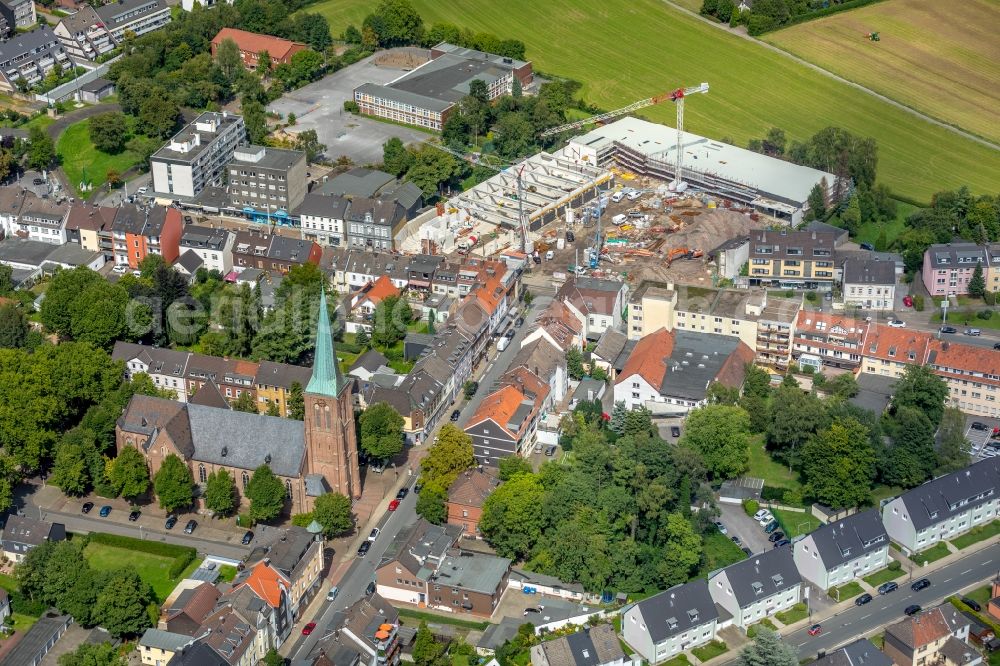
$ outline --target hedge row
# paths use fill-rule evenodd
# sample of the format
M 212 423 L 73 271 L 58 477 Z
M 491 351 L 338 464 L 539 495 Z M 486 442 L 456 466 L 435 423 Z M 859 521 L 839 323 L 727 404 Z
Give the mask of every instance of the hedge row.
M 196 555 L 194 548 L 188 548 L 184 553 L 176 558 L 171 565 L 168 571 L 168 577 L 172 580 L 178 578 L 192 561 L 193 561 Z
M 881 0 L 848 0 L 845 2 L 789 18 L 786 22 L 769 30 L 765 30 L 757 34 L 764 34 L 785 28 L 822 17 L 883 1 Z
M 171 558 L 187 558 L 181 570 L 195 558 L 197 554 L 196 548 L 154 541 L 141 540 L 130 537 L 104 533 L 91 533 L 88 541 L 105 545 L 122 548 L 159 556 Z

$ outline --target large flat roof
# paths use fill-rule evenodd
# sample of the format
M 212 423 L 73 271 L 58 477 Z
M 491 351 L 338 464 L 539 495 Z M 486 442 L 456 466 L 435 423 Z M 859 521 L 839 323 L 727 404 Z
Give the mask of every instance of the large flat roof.
M 778 159 L 687 132 L 683 132 L 684 169 L 714 175 L 730 181 L 744 184 L 776 197 L 798 202 L 805 202 L 812 188 L 824 178 L 831 187 L 836 177 L 832 174 Z M 570 144 L 582 145 L 598 150 L 616 141 L 631 149 L 648 155 L 671 166 L 675 165 L 677 132 L 675 128 L 631 117 L 626 117 L 571 140 Z

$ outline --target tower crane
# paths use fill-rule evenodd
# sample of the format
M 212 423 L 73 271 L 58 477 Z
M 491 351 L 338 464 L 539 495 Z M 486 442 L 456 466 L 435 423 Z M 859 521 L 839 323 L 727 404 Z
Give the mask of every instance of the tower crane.
M 676 104 L 677 118 L 676 169 L 675 179 L 672 185 L 675 192 L 682 192 L 685 186 L 682 179 L 683 168 L 683 152 L 682 148 L 683 130 L 684 101 L 686 97 L 695 94 L 707 93 L 709 89 L 709 84 L 704 82 L 699 85 L 685 88 L 681 88 L 639 101 L 627 106 L 612 111 L 544 130 L 540 135 L 543 138 L 559 134 L 563 132 L 578 129 L 587 125 L 601 123 L 665 101 L 672 101 Z
M 475 154 L 455 150 L 445 145 L 428 140 L 422 140 L 421 144 L 446 152 L 475 166 L 480 166 L 501 173 L 519 165 L 501 162 L 497 159 L 475 159 Z M 521 237 L 521 251 L 530 255 L 533 249 L 530 244 L 528 219 L 524 212 L 523 201 L 523 188 L 522 175 L 526 164 L 521 164 L 516 173 L 518 209 L 518 215 Z

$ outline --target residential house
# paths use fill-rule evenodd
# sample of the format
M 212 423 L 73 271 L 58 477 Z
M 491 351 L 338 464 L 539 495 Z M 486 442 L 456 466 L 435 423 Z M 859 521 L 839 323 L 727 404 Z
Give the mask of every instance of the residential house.
M 241 585 L 236 588 L 230 590 L 223 594 L 217 607 L 229 606 L 239 614 L 249 624 L 254 628 L 257 634 L 256 640 L 258 644 L 280 646 L 278 626 L 278 613 L 269 603 L 262 598 L 248 585 Z
M 199 629 L 202 623 L 214 609 L 220 596 L 219 590 L 213 585 L 205 582 L 196 585 L 182 587 L 170 595 L 165 601 L 160 614 L 157 629 L 165 633 L 194 637 L 199 635 Z
M 753 351 L 738 339 L 720 335 L 677 330 L 671 333 L 664 328 L 636 342 L 622 371 L 617 373 L 614 389 L 615 402 L 624 402 L 629 409 L 645 407 L 659 413 L 684 414 L 705 403 L 708 386 L 714 381 L 731 388 L 742 387 L 747 365 L 755 360 Z
M 387 298 L 400 296 L 401 292 L 395 286 L 387 275 L 381 275 L 373 282 L 368 283 L 360 290 L 350 296 L 349 308 L 352 313 L 356 313 L 366 320 L 372 319 L 379 304 Z M 402 305 L 409 308 L 409 304 L 404 301 Z
M 945 380 L 949 389 L 949 404 L 967 413 L 989 416 L 1000 415 L 997 405 L 997 396 L 1000 391 L 1000 352 L 977 346 L 932 339 L 928 343 L 928 352 L 924 363 L 931 368 L 934 374 Z
M 500 485 L 497 468 L 486 466 L 478 466 L 459 475 L 447 490 L 447 524 L 461 527 L 464 536 L 479 538 L 478 524 L 486 498 Z
M 987 611 L 989 615 L 996 619 L 1000 620 L 1000 574 L 991 582 L 991 591 L 990 598 L 987 605 Z
M 621 329 L 623 322 L 623 318 L 626 308 L 627 285 L 623 282 L 595 278 L 570 276 L 558 291 L 554 299 L 565 304 L 579 321 L 583 328 L 585 339 L 597 341 L 607 328 Z
M 539 378 L 524 385 L 508 384 L 486 396 L 463 429 L 472 439 L 474 455 L 479 463 L 488 466 L 497 466 L 501 458 L 518 455 L 527 456 L 535 442 L 535 435 L 542 406 L 548 397 L 549 389 Z
M 533 646 L 530 653 L 532 666 L 624 666 L 631 663 L 622 648 L 613 627 L 608 624 L 599 624 L 592 627 L 586 627 L 575 633 Z
M 860 367 L 865 353 L 864 343 L 871 323 L 836 314 L 807 311 L 803 311 L 798 314 L 794 335 L 792 357 L 800 366 L 805 365 L 810 366 L 818 371 L 823 365 L 839 368 L 854 370 Z
M 352 249 L 361 249 L 388 252 L 396 249 L 395 238 L 408 219 L 407 212 L 399 202 L 393 199 L 373 199 L 365 197 L 354 197 L 351 201 L 346 213 L 344 227 L 347 233 L 347 244 Z
M 996 292 L 1000 291 L 1000 243 L 989 243 L 986 247 L 987 254 L 989 261 L 988 265 L 984 266 L 985 270 L 984 277 L 986 281 L 986 291 L 992 292 Z
M 7 559 L 15 563 L 21 562 L 29 551 L 47 541 L 60 541 L 65 540 L 66 536 L 65 526 L 61 523 L 55 523 L 13 514 L 7 517 L 3 530 L 0 534 L 0 548 Z
M 537 339 L 522 346 L 508 367 L 515 368 L 523 367 L 537 377 L 547 380 L 549 391 L 549 402 L 554 405 L 562 403 L 568 393 L 568 374 L 565 353 L 560 349 L 552 345 L 545 339 Z
M 370 380 L 375 374 L 394 374 L 394 371 L 388 367 L 389 360 L 380 352 L 374 349 L 369 349 L 359 356 L 350 367 L 347 374 L 366 382 Z
M 932 296 L 964 295 L 968 293 L 968 286 L 977 265 L 982 268 L 984 280 L 987 276 L 987 269 L 991 264 L 986 248 L 972 243 L 932 244 L 924 253 L 921 275 L 927 292 Z
M 625 348 L 629 341 L 628 337 L 623 332 L 613 329 L 608 329 L 601 337 L 590 355 L 590 361 L 593 367 L 602 369 L 610 379 L 615 379 L 617 370 L 616 360 L 625 352 Z
M 346 247 L 345 220 L 350 201 L 345 198 L 337 196 L 329 196 L 313 192 L 305 195 L 295 212 L 300 219 L 301 225 L 305 239 L 317 242 L 323 246 Z
M 242 207 L 245 213 L 260 211 L 273 215 L 278 219 L 286 218 L 290 212 L 301 204 L 307 192 L 306 161 L 306 152 L 253 145 L 238 146 L 227 168 L 229 173 L 227 183 L 230 205 L 234 208 Z
M 58 203 L 50 199 L 44 199 L 35 195 L 33 191 L 25 189 L 22 193 L 22 201 L 17 219 L 17 227 L 14 233 L 19 237 L 56 245 L 61 245 L 67 242 L 66 224 L 69 212 L 69 206 L 66 202 Z
M 0 242 L 0 263 L 12 267 L 12 280 L 15 288 L 28 288 L 44 274 L 49 274 L 59 268 L 73 268 L 84 266 L 96 271 L 103 267 L 105 260 L 101 253 L 87 251 L 74 244 L 65 244 L 57 246 L 49 243 L 18 238 L 8 238 Z
M 199 630 L 201 634 L 199 640 L 211 648 L 222 657 L 228 666 L 255 666 L 263 661 L 264 657 L 271 646 L 261 640 L 261 634 L 248 618 L 243 617 L 233 606 L 225 605 L 216 610 L 206 618 Z
M 293 385 L 298 384 L 300 391 L 308 384 L 311 374 L 310 368 L 269 361 L 260 361 L 254 380 L 254 388 L 258 404 L 258 408 L 262 413 L 266 413 L 271 404 L 277 405 L 280 416 L 289 417 L 289 405 L 293 392 Z
M 749 256 L 749 286 L 773 287 L 827 291 L 832 290 L 835 279 L 835 257 L 837 241 L 837 233 L 814 230 L 792 231 L 784 228 L 780 231 L 766 230 L 751 230 Z
M 116 341 L 112 354 L 112 360 L 124 361 L 126 378 L 131 379 L 136 375 L 142 373 L 149 375 L 155 385 L 159 388 L 173 391 L 179 402 L 186 402 L 189 396 L 188 385 L 185 379 L 187 363 L 191 353 L 141 344 Z
M 271 634 L 276 647 L 281 645 L 288 637 L 295 619 L 291 611 L 288 588 L 289 582 L 280 572 L 268 566 L 267 561 L 261 561 L 237 574 L 233 581 L 232 594 L 246 596 L 252 592 L 268 609 L 267 614 L 270 618 Z
M 973 528 L 994 521 L 1000 514 L 1000 458 L 993 457 L 976 462 L 966 468 L 934 479 L 908 491 L 886 503 L 882 509 L 882 518 L 886 531 L 891 539 L 902 546 L 908 554 L 923 551 L 939 542 L 952 539 Z
M 330 631 L 318 641 L 319 655 L 311 666 L 395 666 L 399 664 L 404 641 L 401 635 L 399 613 L 377 593 L 360 599 L 344 611 L 334 616 Z
M 193 252 L 200 260 L 202 267 L 209 271 L 216 270 L 224 276 L 229 274 L 233 267 L 233 255 L 232 251 L 236 236 L 235 232 L 221 228 L 215 228 L 192 225 L 186 225 L 183 230 L 179 243 L 179 252 L 183 254 L 189 251 Z
M 895 378 L 901 378 L 909 365 L 921 365 L 927 363 L 934 337 L 929 333 L 913 329 L 896 328 L 881 324 L 868 324 L 864 344 L 861 372 Z M 968 388 L 969 384 L 961 381 L 961 387 Z M 956 391 L 955 399 L 961 391 Z M 952 353 L 953 358 L 960 355 Z M 960 350 L 966 346 L 961 345 Z
M 81 202 L 71 205 L 65 226 L 68 242 L 79 244 L 82 248 L 91 252 L 100 252 L 108 261 L 114 257 L 113 239 L 113 225 L 117 212 L 116 208 L 101 206 L 92 206 Z
M 209 645 L 205 641 L 199 640 L 183 648 L 175 654 L 167 664 L 167 666 L 229 666 L 228 662 L 217 652 Z
M 0 588 L 0 627 L 5 626 L 7 620 L 11 615 L 11 608 L 9 594 L 5 589 Z
M 829 652 L 813 661 L 809 662 L 808 666 L 893 666 L 893 661 L 885 653 L 881 651 L 867 638 L 860 638 L 856 641 L 834 651 Z
M 582 351 L 586 337 L 584 326 L 569 307 L 560 301 L 554 299 L 538 316 L 529 328 L 521 343 L 524 348 L 536 340 L 543 338 L 564 355 L 572 348 Z
M 426 584 L 428 608 L 460 614 L 466 614 L 486 618 L 491 617 L 499 603 L 506 588 L 512 562 L 506 558 L 476 552 L 452 550 L 430 576 Z
M 765 618 L 792 607 L 802 599 L 801 577 L 795 565 L 791 548 L 778 548 L 754 555 L 710 575 L 708 581 L 710 593 L 713 601 L 732 615 L 734 625 L 743 629 Z
M 65 69 L 70 65 L 69 57 L 56 35 L 49 26 L 43 26 L 29 32 L 16 34 L 0 44 L 0 91 L 10 93 L 37 86 L 58 64 Z
M 74 619 L 69 615 L 61 615 L 54 612 L 45 614 L 31 626 L 14 647 L 4 655 L 3 666 L 38 666 L 69 628 Z
M 869 509 L 821 526 L 793 544 L 794 560 L 801 576 L 821 590 L 827 590 L 884 568 L 889 562 L 888 548 L 889 538 L 882 524 L 880 515 L 876 509 Z
M 232 40 L 238 48 L 244 65 L 247 69 L 253 70 L 258 67 L 260 53 L 267 52 L 273 67 L 282 64 L 290 64 L 294 54 L 309 48 L 304 44 L 272 36 L 227 27 L 222 29 L 211 41 L 211 52 L 214 59 L 220 46 L 224 40 Z
M 382 597 L 390 601 L 418 606 L 427 603 L 427 582 L 434 571 L 445 561 L 448 552 L 454 545 L 460 534 L 460 529 L 453 525 L 439 526 L 420 519 L 412 526 L 404 529 L 389 547 L 375 571 L 376 591 Z
M 287 273 L 292 267 L 310 263 L 318 266 L 322 255 L 322 250 L 316 242 L 302 240 L 290 237 L 247 230 L 237 232 L 233 252 L 233 260 L 234 270 L 241 271 L 246 268 L 253 268 L 283 274 Z
M 842 286 L 843 303 L 845 307 L 856 307 L 864 310 L 883 311 L 892 311 L 895 307 L 896 274 L 894 261 L 875 259 L 848 259 L 843 263 Z
M 137 269 L 142 261 L 150 254 L 160 255 L 168 266 L 179 258 L 179 244 L 183 225 L 179 209 L 160 206 L 141 208 L 131 204 L 125 204 L 118 209 L 112 229 L 115 263 Z
M 204 112 L 179 132 L 150 158 L 150 170 L 152 174 L 154 195 L 167 201 L 190 200 L 197 196 L 207 187 L 221 187 L 226 175 L 226 167 L 233 156 L 237 147 L 246 141 L 246 128 L 242 117 L 224 112 Z
M 170 22 L 171 18 L 170 9 L 164 0 L 120 0 L 98 7 L 96 11 L 105 27 L 109 30 L 116 43 L 123 43 L 129 35 L 139 36 L 161 28 Z
M 982 663 L 982 656 L 959 636 L 964 632 L 967 637 L 969 624 L 951 605 L 944 607 L 937 607 L 907 618 L 885 628 L 883 651 L 897 666 L 929 666 L 939 664 L 947 666 L 971 666 Z
M 172 659 L 175 654 L 194 640 L 190 635 L 175 633 L 154 628 L 148 628 L 143 634 L 138 641 L 136 649 L 140 656 L 141 663 L 147 666 L 165 666 Z
M 284 589 L 288 592 L 290 609 L 293 617 L 297 617 L 317 594 L 322 584 L 323 554 L 323 544 L 304 528 L 294 527 L 286 527 L 281 537 L 270 546 L 264 560 L 265 565 L 277 572 L 284 582 Z
M 719 616 L 718 608 L 709 591 L 709 584 L 703 579 L 696 579 L 687 583 L 678 585 L 624 608 L 622 615 L 622 638 L 630 646 L 648 663 L 655 664 L 671 659 L 683 652 L 715 639 Z
M 747 266 L 749 261 L 750 239 L 747 235 L 727 240 L 709 253 L 709 257 L 714 259 L 716 263 L 719 277 L 735 281 Z
M 83 4 L 78 11 L 62 18 L 53 31 L 68 54 L 78 59 L 94 61 L 102 55 L 111 51 L 116 47 L 116 42 L 112 37 L 111 32 L 92 6 Z
M 7 39 L 16 31 L 30 28 L 36 24 L 37 18 L 33 0 L 1 0 L 0 5 L 0 37 Z

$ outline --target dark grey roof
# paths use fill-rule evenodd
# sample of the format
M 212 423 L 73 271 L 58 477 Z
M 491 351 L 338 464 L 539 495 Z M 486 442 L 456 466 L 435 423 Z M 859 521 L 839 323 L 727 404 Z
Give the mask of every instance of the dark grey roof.
M 88 82 L 81 86 L 81 90 L 89 92 L 99 92 L 109 87 L 114 87 L 115 83 L 107 79 L 98 77 Z M 89 9 L 93 11 L 89 6 L 85 6 Z
M 438 568 L 431 580 L 456 588 L 487 594 L 492 594 L 498 587 L 511 568 L 511 560 L 493 555 L 468 551 L 452 551 Z
M 843 283 L 848 284 L 875 285 L 894 285 L 896 280 L 895 262 L 890 260 L 847 259 L 843 265 Z
M 817 231 L 831 233 L 837 238 L 838 243 L 847 238 L 849 233 L 846 229 L 825 223 L 818 220 L 814 220 L 803 227 L 799 230 L 806 231 Z
M 641 601 L 635 604 L 641 614 L 653 642 L 658 643 L 671 636 L 685 632 L 692 628 L 718 618 L 718 612 L 710 594 L 707 581 L 699 578 L 687 583 L 676 586 Z
M 192 637 L 182 634 L 175 633 L 154 628 L 148 628 L 144 633 L 138 642 L 139 646 L 159 649 L 174 652 L 193 640 Z
M 380 352 L 374 349 L 370 349 L 356 359 L 356 361 L 350 366 L 349 371 L 360 368 L 364 368 L 370 372 L 375 372 L 379 367 L 388 365 L 388 359 Z
M 249 144 L 238 147 L 235 151 L 229 165 L 236 167 L 253 167 L 281 171 L 286 171 L 305 159 L 306 155 L 303 151 L 282 149 Z
M 495 650 L 517 635 L 520 624 L 519 618 L 504 617 L 499 624 L 490 624 L 483 633 L 476 646 L 486 650 Z
M 226 243 L 232 232 L 228 230 L 220 228 L 215 228 L 193 225 L 189 225 L 184 228 L 180 241 L 180 247 L 204 249 L 221 250 L 224 248 Z
M 166 3 L 162 0 L 119 0 L 102 6 L 96 10 L 107 26 L 111 30 L 130 23 L 144 16 L 167 9 Z
M 46 25 L 26 33 L 17 33 L 7 40 L 0 43 L 0 64 L 4 64 L 16 57 L 33 52 L 37 49 L 49 47 L 53 50 L 62 50 L 57 38 L 51 28 Z M 34 58 L 39 59 L 43 57 L 45 53 L 37 53 Z
M 679 397 L 697 401 L 704 399 L 708 386 L 716 377 L 730 356 L 740 344 L 740 339 L 728 336 L 676 329 L 674 333 L 674 345 L 671 356 L 666 361 L 666 370 L 660 390 L 661 394 Z
M 811 260 L 815 258 L 832 261 L 838 234 L 824 231 L 790 231 L 785 228 L 779 231 L 771 230 L 756 230 L 751 232 L 750 258 L 759 257 L 776 260 Z M 762 251 L 765 247 L 770 251 Z
M 608 328 L 601 336 L 596 347 L 592 353 L 602 360 L 613 363 L 624 348 L 628 340 L 625 334 L 613 328 Z
M 723 570 L 726 574 L 734 595 L 740 607 L 799 586 L 801 582 L 801 578 L 793 560 L 793 548 L 786 547 L 766 551 L 729 566 Z M 711 585 L 713 576 L 708 580 Z
M 973 507 L 996 498 L 1000 484 L 1000 457 L 994 457 L 977 462 L 962 470 L 936 478 L 903 494 L 901 498 L 909 513 L 914 529 L 918 532 L 927 527 L 945 520 L 958 513 L 968 511 Z
M 300 421 L 189 404 L 187 410 L 194 450 L 193 459 L 198 461 L 224 465 L 247 470 L 252 470 L 265 463 L 270 455 L 269 466 L 276 475 L 296 478 L 300 472 L 305 451 L 304 426 Z M 226 448 L 226 456 L 221 454 Z
M 585 627 L 580 631 L 554 640 L 541 643 L 540 648 L 545 653 L 549 666 L 598 666 L 624 660 L 626 656 L 612 626 L 608 624 L 599 624 L 592 627 Z
M 971 243 L 932 244 L 926 251 L 929 256 L 931 268 L 940 269 L 963 268 L 974 268 L 977 263 L 981 263 L 985 268 L 988 264 L 987 254 L 984 247 Z
M 2 534 L 2 541 L 6 550 L 13 551 L 12 544 L 18 544 L 24 546 L 37 546 L 48 540 L 55 541 L 62 541 L 66 538 L 65 526 L 61 523 L 52 523 L 25 516 L 15 515 L 8 515 Z
M 889 538 L 884 528 L 877 509 L 869 509 L 819 527 L 810 534 L 818 551 L 824 565 L 828 570 L 861 557 L 866 553 L 873 552 L 888 546 Z
M 850 644 L 828 654 L 810 663 L 809 666 L 893 666 L 893 661 L 881 651 L 867 638 L 862 638 Z
M 188 249 L 181 254 L 177 262 L 177 265 L 182 268 L 189 275 L 193 275 L 204 265 L 204 261 L 202 259 L 194 250 Z
M 167 666 L 230 666 L 227 660 L 206 643 L 199 641 L 177 653 L 167 662 Z
M 408 209 L 422 202 L 423 192 L 419 187 L 408 181 L 404 181 L 397 185 L 391 184 L 382 189 L 379 195 L 382 198 L 387 198 L 394 199 Z
M 857 378 L 859 393 L 849 399 L 850 403 L 856 406 L 879 414 L 883 413 L 890 403 L 893 392 L 893 388 L 898 380 L 893 377 L 889 377 L 867 373 L 861 373 Z
M 3 662 L 4 666 L 36 666 L 41 660 L 41 656 L 46 654 L 51 648 L 57 636 L 73 621 L 69 615 L 59 615 L 52 610 L 41 617 L 28 631 L 17 644 L 5 657 Z
M 95 251 L 86 250 L 76 243 L 69 242 L 55 247 L 46 258 L 46 262 L 57 264 L 61 266 L 70 266 L 75 267 L 84 266 L 88 266 L 103 254 Z
M 0 242 L 0 263 L 16 263 L 34 266 L 40 266 L 57 247 L 52 244 L 40 241 L 17 238 L 8 238 Z
M 372 197 L 380 190 L 390 184 L 395 182 L 395 177 L 385 172 L 361 167 L 357 167 L 328 180 L 320 189 L 325 195 Z
M 304 477 L 306 495 L 312 497 L 318 497 L 331 491 L 326 481 L 325 477 L 321 474 L 309 474 Z
M 342 220 L 346 216 L 349 200 L 340 196 L 317 193 L 310 193 L 305 196 L 302 202 L 295 211 L 296 216 L 307 215 Z

